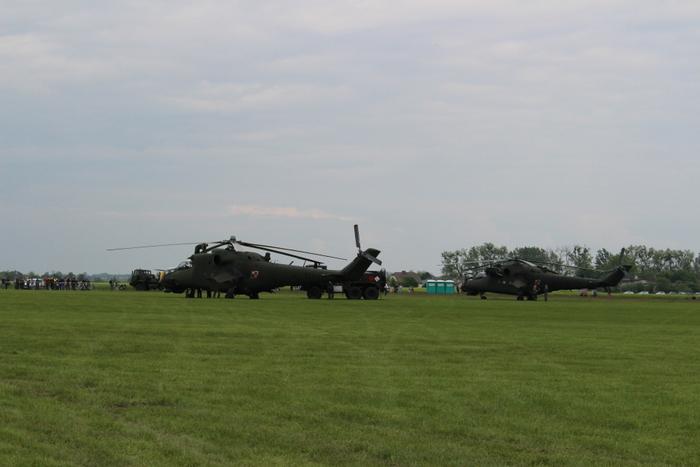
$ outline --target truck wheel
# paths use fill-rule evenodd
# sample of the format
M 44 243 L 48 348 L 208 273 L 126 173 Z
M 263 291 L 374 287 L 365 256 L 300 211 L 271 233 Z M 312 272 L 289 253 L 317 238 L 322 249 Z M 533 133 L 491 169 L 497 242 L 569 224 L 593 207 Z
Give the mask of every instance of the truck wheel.
M 360 287 L 356 286 L 350 286 L 346 292 L 346 298 L 354 300 L 358 300 L 362 298 L 362 290 Z
M 316 286 L 313 286 L 308 289 L 307 293 L 307 297 L 310 299 L 320 299 L 322 296 L 322 291 L 320 287 Z
M 372 286 L 368 286 L 364 291 L 364 298 L 367 300 L 375 300 L 379 298 L 379 291 L 376 287 Z

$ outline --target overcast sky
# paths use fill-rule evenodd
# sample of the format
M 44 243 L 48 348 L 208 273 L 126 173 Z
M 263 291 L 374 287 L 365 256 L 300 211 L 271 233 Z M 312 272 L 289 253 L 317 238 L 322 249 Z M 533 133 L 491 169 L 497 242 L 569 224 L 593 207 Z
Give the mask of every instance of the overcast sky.
M 189 247 L 107 254 L 106 247 L 219 239 L 234 235 L 248 241 L 272 243 L 349 257 L 354 254 L 352 223 L 360 223 L 364 247 L 378 247 L 389 270 L 417 268 L 439 272 L 440 252 L 488 241 L 513 246 L 537 244 L 546 247 L 580 244 L 611 249 L 634 243 L 698 251 L 700 145 L 700 1 L 342 1 L 86 1 L 0 0 L 0 269 L 127 272 L 136 267 L 171 267 L 192 252 Z

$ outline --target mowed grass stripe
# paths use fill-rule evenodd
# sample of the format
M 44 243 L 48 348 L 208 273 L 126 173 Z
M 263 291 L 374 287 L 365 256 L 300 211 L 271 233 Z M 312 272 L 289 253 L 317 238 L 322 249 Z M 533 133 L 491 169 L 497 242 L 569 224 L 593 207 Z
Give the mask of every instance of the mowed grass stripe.
M 700 335 L 700 305 L 694 301 L 587 299 L 556 297 L 548 303 L 466 299 L 462 297 L 392 296 L 376 302 L 308 300 L 297 294 L 266 295 L 260 300 L 190 300 L 164 293 L 1 291 L 0 298 L 0 464 L 74 465 L 317 464 L 480 465 L 495 464 L 699 464 L 700 358 L 696 350 Z

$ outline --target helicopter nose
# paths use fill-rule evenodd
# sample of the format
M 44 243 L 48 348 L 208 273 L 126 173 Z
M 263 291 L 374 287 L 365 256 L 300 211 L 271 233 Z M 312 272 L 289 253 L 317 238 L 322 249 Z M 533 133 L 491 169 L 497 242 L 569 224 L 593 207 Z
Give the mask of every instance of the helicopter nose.
M 164 273 L 161 276 L 160 281 L 164 288 L 175 292 L 179 291 L 181 288 L 178 281 L 176 276 L 176 272 L 172 271 L 174 272 Z

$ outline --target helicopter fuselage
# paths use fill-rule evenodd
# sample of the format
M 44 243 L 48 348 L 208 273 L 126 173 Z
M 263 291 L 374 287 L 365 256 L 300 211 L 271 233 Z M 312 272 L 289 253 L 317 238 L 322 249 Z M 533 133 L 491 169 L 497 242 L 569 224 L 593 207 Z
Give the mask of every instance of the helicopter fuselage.
M 553 292 L 558 290 L 591 289 L 616 286 L 624 276 L 624 268 L 620 267 L 602 279 L 587 278 L 568 276 L 537 267 L 520 264 L 511 264 L 506 263 L 487 269 L 483 275 L 471 278 L 465 278 L 461 287 L 461 291 L 469 295 L 482 295 L 487 292 L 514 295 L 521 297 L 534 298 L 538 295 L 547 292 Z
M 195 253 L 190 258 L 190 264 L 168 272 L 163 279 L 164 288 L 179 294 L 187 289 L 196 289 L 225 292 L 229 295 L 244 294 L 256 299 L 260 292 L 269 292 L 284 286 L 301 286 L 308 290 L 315 289 L 314 293 L 324 290 L 329 282 L 337 283 L 359 279 L 372 262 L 359 254 L 344 270 L 328 270 L 316 265 L 308 266 L 297 266 L 271 262 L 268 256 L 263 256 L 254 252 L 220 248 L 201 253 Z M 369 254 L 375 256 L 379 254 L 378 250 L 368 249 Z

